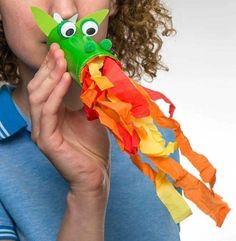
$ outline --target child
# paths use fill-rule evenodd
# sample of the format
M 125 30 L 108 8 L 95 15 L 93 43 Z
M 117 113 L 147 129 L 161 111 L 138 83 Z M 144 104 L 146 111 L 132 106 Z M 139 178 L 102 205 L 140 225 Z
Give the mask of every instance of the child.
M 79 96 L 79 88 L 69 75 L 63 53 L 57 44 L 52 44 L 48 51 L 45 37 L 36 25 L 30 10 L 30 6 L 38 6 L 52 15 L 57 12 L 66 20 L 78 13 L 79 19 L 99 9 L 110 8 L 108 26 L 108 17 L 103 23 L 94 39 L 101 41 L 108 34 L 120 59 L 131 76 L 141 77 L 141 69 L 154 78 L 157 69 L 165 68 L 160 62 L 159 51 L 163 42 L 156 32 L 160 27 L 163 31 L 162 35 L 167 35 L 173 31 L 170 17 L 159 1 L 146 1 L 104 0 L 100 1 L 88 0 L 32 1 L 0 0 L 0 15 L 3 26 L 1 30 L 0 71 L 1 80 L 10 83 L 2 86 L 0 90 L 0 240 L 55 241 L 75 240 L 140 241 L 179 241 L 179 226 L 174 223 L 168 212 L 155 194 L 155 188 L 148 178 L 140 173 L 129 159 L 128 155 L 121 153 L 114 139 L 98 121 L 88 121 Z M 167 141 L 173 141 L 175 135 L 169 130 L 159 129 Z M 171 156 L 178 161 L 178 151 Z

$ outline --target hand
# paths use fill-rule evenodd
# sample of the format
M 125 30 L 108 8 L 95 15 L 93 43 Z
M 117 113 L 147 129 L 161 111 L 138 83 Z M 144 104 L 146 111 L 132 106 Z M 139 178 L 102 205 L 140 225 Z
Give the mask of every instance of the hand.
M 72 82 L 70 74 L 66 72 L 67 64 L 63 53 L 58 44 L 54 43 L 50 47 L 49 51 L 44 61 L 32 80 L 29 83 L 27 87 L 29 93 L 30 111 L 32 123 L 32 139 L 52 163 L 70 185 L 72 192 L 89 192 L 104 189 L 103 182 L 105 179 L 107 189 L 109 182 L 109 139 L 105 128 L 99 122 L 99 120 L 87 121 L 84 109 L 73 111 L 67 108 L 63 102 L 63 98 L 67 92 Z

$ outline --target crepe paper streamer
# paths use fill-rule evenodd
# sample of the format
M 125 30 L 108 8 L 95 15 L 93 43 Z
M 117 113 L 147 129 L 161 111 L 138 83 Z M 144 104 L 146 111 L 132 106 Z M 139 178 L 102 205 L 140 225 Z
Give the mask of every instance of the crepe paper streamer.
M 121 150 L 127 153 L 136 167 L 151 179 L 156 189 L 156 193 L 168 210 L 177 224 L 193 213 L 183 198 L 173 186 L 183 189 L 184 195 L 215 221 L 217 226 L 220 227 L 230 209 L 218 194 L 214 193 L 213 189 L 216 179 L 216 170 L 204 155 L 198 153 L 193 150 L 187 138 L 183 133 L 178 122 L 173 117 L 175 106 L 166 96 L 159 92 L 151 90 L 140 85 L 132 79 L 125 75 L 120 62 L 116 55 L 111 52 L 112 44 L 109 39 L 104 39 L 99 43 L 93 40 L 92 36 L 96 35 L 102 22 L 109 13 L 108 9 L 99 10 L 77 21 L 78 13 L 67 20 L 63 20 L 61 16 L 57 13 L 52 17 L 38 7 L 31 7 L 32 13 L 39 27 L 47 37 L 47 44 L 57 43 L 64 52 L 70 74 L 82 89 L 80 98 L 84 105 L 88 120 L 99 119 L 102 124 L 109 129 L 114 136 Z M 193 165 L 199 171 L 202 181 L 192 175 L 170 156 L 178 147 L 182 153 Z M 173 130 L 175 137 L 175 142 L 166 142 L 157 126 Z M 156 103 L 159 98 L 169 104 L 169 117 L 165 116 Z M 153 169 L 149 163 L 143 162 L 140 155 L 142 153 L 157 167 Z M 167 176 L 172 178 L 173 184 L 168 180 Z M 210 189 L 203 183 L 209 184 Z
M 164 205 L 168 208 L 170 208 L 169 211 L 171 214 L 175 222 L 178 223 L 182 221 L 182 217 L 186 218 L 192 214 L 191 210 L 188 206 L 186 202 L 182 199 L 182 197 L 179 193 L 173 186 L 167 178 L 165 173 L 163 171 L 159 170 L 155 178 L 156 192 L 160 199 L 163 200 Z

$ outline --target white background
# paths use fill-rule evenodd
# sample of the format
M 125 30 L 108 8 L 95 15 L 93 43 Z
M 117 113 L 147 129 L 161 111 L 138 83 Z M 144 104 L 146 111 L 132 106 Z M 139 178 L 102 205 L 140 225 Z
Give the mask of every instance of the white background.
M 170 72 L 159 71 L 157 77 L 153 83 L 148 85 L 143 81 L 144 85 L 160 91 L 170 98 L 176 106 L 174 117 L 181 125 L 183 131 L 188 138 L 194 150 L 205 155 L 209 160 L 217 169 L 217 180 L 214 189 L 214 191 L 222 196 L 232 209 L 221 228 L 216 227 L 215 222 L 196 207 L 192 202 L 185 198 L 193 211 L 193 214 L 181 223 L 181 241 L 236 241 L 236 155 L 235 151 L 236 125 L 236 109 L 235 109 L 236 97 L 236 1 L 232 0 L 197 0 L 199 1 L 187 0 L 178 1 L 174 0 L 168 0 L 164 2 L 166 6 L 172 13 L 174 26 L 177 31 L 177 35 L 173 37 L 163 37 L 164 44 L 162 50 L 163 62 L 170 68 Z M 182 155 L 181 162 L 184 167 L 197 177 L 200 177 L 196 171 Z M 166 114 L 167 106 L 160 103 Z

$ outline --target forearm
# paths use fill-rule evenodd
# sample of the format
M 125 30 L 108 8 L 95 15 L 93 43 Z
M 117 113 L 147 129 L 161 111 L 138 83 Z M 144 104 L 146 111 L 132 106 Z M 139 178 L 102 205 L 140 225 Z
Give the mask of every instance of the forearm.
M 58 234 L 57 241 L 104 241 L 104 230 L 105 216 L 107 200 L 108 193 L 107 189 L 106 190 L 88 193 L 78 193 L 68 192 L 67 199 L 67 206 L 63 220 Z

